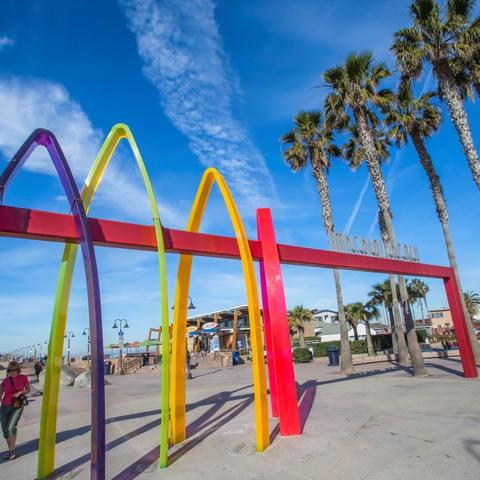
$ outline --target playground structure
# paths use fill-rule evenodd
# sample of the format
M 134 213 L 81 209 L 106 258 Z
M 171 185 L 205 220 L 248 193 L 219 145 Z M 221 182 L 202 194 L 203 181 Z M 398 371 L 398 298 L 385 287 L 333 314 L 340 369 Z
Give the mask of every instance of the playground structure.
M 105 400 L 103 368 L 103 342 L 100 295 L 94 245 L 156 251 L 160 269 L 162 360 L 162 403 L 159 466 L 166 467 L 168 460 L 168 443 L 175 444 L 185 439 L 185 374 L 186 322 L 189 284 L 193 255 L 241 259 L 244 274 L 252 335 L 252 361 L 254 386 L 257 451 L 263 451 L 269 446 L 268 409 L 265 367 L 263 359 L 263 341 L 259 302 L 253 261 L 259 261 L 272 417 L 279 417 L 281 435 L 301 435 L 284 291 L 281 272 L 281 263 L 318 267 L 423 276 L 443 279 L 457 337 L 465 378 L 477 377 L 477 371 L 462 309 L 455 275 L 452 268 L 397 260 L 277 244 L 270 209 L 257 209 L 257 224 L 258 240 L 248 240 L 238 210 L 223 177 L 215 169 L 207 169 L 202 179 L 192 209 L 186 231 L 169 229 L 161 226 L 154 193 L 137 146 L 127 126 L 120 124 L 113 127 L 99 153 L 80 195 L 60 146 L 52 133 L 45 130 L 35 130 L 7 166 L 0 178 L 0 235 L 5 236 L 67 243 L 62 260 L 51 329 L 39 444 L 38 479 L 44 479 L 55 470 L 55 446 L 59 377 L 70 290 L 77 249 L 81 246 L 87 282 L 92 348 L 92 382 L 91 479 L 105 479 Z M 149 226 L 87 217 L 88 209 L 105 170 L 118 144 L 123 138 L 127 139 L 142 174 L 152 210 L 153 224 Z M 44 146 L 49 153 L 60 177 L 72 210 L 72 216 L 1 205 L 9 182 L 37 146 Z M 233 225 L 236 237 L 229 237 L 199 233 L 201 220 L 212 186 L 217 182 Z M 165 253 L 181 254 L 176 284 L 172 341 L 171 384 L 170 377 L 169 329 Z

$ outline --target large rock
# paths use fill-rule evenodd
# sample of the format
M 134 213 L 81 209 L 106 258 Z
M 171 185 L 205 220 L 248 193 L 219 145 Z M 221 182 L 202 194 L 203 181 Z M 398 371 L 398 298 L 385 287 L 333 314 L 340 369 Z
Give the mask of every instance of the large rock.
M 74 388 L 87 388 L 91 387 L 91 375 L 90 371 L 85 371 L 77 376 L 74 381 Z
M 61 370 L 60 379 L 60 386 L 69 386 L 73 385 L 76 375 L 75 371 L 71 368 L 67 366 L 62 366 Z M 44 387 L 46 368 L 40 373 L 39 380 L 39 385 L 42 390 Z

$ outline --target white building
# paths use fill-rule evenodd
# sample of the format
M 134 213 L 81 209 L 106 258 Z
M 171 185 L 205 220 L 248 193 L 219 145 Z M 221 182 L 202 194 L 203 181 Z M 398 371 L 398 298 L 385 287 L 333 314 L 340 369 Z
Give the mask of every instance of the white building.
M 326 322 L 319 322 L 315 324 L 314 330 L 315 336 L 321 338 L 322 342 L 324 342 L 340 340 L 340 329 L 339 324 L 333 324 Z M 366 328 L 365 324 L 362 323 L 357 326 L 358 339 L 366 339 Z M 355 340 L 354 332 L 353 328 L 350 328 L 348 332 L 349 340 Z M 371 328 L 371 332 L 372 336 L 377 335 L 377 331 L 373 328 Z
M 337 324 L 338 322 L 338 312 L 336 311 L 331 310 L 327 309 L 312 309 L 312 312 L 314 316 L 316 321 L 323 322 L 333 324 Z

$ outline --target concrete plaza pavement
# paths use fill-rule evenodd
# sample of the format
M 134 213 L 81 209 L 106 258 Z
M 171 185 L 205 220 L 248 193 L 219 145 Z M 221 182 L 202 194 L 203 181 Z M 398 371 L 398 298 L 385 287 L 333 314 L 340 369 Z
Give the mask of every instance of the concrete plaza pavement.
M 141 479 L 272 479 L 353 479 L 394 480 L 406 477 L 425 480 L 478 478 L 480 471 L 480 380 L 467 380 L 462 377 L 459 359 L 427 359 L 430 378 L 415 378 L 405 369 L 389 362 L 355 366 L 358 374 L 348 379 L 338 374 L 338 369 L 318 361 L 296 366 L 296 376 L 300 393 L 300 407 L 304 431 L 301 437 L 282 438 L 279 434 L 276 420 L 270 422 L 273 440 L 271 447 L 261 455 L 255 452 L 253 393 L 250 364 L 231 368 L 207 367 L 193 370 L 194 378 L 187 383 L 187 414 L 188 436 L 186 441 L 170 449 L 170 466 L 165 470 L 158 470 L 155 463 L 158 458 L 160 399 L 160 369 L 152 373 L 110 377 L 111 385 L 107 386 L 107 478 L 116 480 Z M 90 390 L 65 388 L 61 392 L 57 442 L 56 473 L 53 478 L 89 479 Z M 19 429 L 18 460 L 0 463 L 0 478 L 20 480 L 35 479 L 41 397 L 37 397 L 25 410 Z

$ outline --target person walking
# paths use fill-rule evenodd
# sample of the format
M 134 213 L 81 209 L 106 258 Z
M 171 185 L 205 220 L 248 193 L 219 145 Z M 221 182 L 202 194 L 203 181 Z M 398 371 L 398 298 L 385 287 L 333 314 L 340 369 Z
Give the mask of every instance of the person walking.
M 40 359 L 36 361 L 34 365 L 34 371 L 37 378 L 38 381 L 39 379 L 40 373 L 43 371 L 44 365 L 43 361 Z
M 16 457 L 16 448 L 17 426 L 23 412 L 25 395 L 30 392 L 30 386 L 28 376 L 21 374 L 21 366 L 17 361 L 11 361 L 7 368 L 7 377 L 1 382 L 0 387 L 1 406 L 0 410 L 1 426 L 3 435 L 7 442 L 9 450 L 8 454 L 3 460 L 14 460 Z

